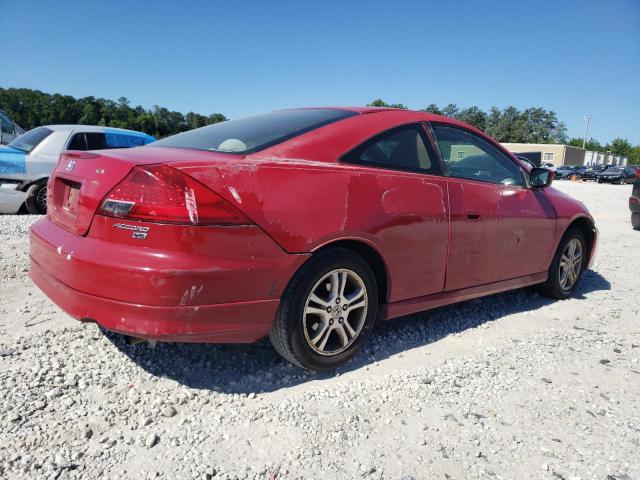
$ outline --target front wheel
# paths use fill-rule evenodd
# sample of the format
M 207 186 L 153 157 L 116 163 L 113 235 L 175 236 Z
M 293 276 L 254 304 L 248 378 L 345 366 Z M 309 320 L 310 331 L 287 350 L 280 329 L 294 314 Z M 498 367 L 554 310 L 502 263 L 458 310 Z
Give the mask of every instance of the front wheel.
M 631 218 L 632 225 L 635 230 L 640 230 L 640 213 L 636 212 L 633 212 Z
M 331 370 L 351 359 L 366 342 L 371 333 L 377 316 L 378 302 L 378 292 L 374 274 L 369 266 L 361 257 L 346 249 L 334 248 L 314 255 L 296 274 L 285 291 L 269 337 L 275 349 L 288 361 L 303 368 L 315 371 Z
M 560 243 L 550 267 L 548 280 L 540 286 L 541 293 L 555 299 L 565 299 L 571 296 L 577 286 L 585 268 L 588 254 L 586 241 L 583 232 L 576 228 L 572 228 L 565 235 Z

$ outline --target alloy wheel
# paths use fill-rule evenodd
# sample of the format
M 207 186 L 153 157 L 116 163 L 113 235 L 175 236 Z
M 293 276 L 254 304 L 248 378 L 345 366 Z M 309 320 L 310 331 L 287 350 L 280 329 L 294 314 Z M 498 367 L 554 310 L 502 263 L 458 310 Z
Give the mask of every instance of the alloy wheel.
M 582 267 L 583 259 L 583 249 L 582 244 L 579 239 L 573 238 L 566 246 L 563 252 L 560 262 L 560 266 L 558 270 L 560 287 L 566 291 L 570 290 L 576 282 L 579 276 Z
M 336 269 L 323 276 L 312 288 L 306 300 L 303 315 L 303 328 L 305 339 L 312 350 L 321 355 L 330 356 L 338 354 L 344 351 L 352 345 L 362 330 L 367 315 L 368 299 L 366 288 L 362 278 L 352 270 L 346 269 Z

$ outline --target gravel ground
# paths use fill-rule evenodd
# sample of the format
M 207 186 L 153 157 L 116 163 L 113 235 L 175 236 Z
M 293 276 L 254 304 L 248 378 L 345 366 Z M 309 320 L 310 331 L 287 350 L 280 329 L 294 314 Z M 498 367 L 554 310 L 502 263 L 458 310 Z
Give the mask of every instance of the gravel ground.
M 265 341 L 255 345 L 228 346 L 166 344 L 127 346 L 119 336 L 101 331 L 96 325 L 76 323 L 51 303 L 28 281 L 27 229 L 37 216 L 0 217 L 0 478 L 112 478 L 409 479 L 524 478 L 547 479 L 640 479 L 640 350 L 639 299 L 640 232 L 631 230 L 627 201 L 632 187 L 558 182 L 558 187 L 584 201 L 594 214 L 602 236 L 594 268 L 587 272 L 574 298 L 555 303 L 526 290 L 507 293 L 436 310 L 379 326 L 367 348 L 336 374 L 308 375 L 282 361 Z

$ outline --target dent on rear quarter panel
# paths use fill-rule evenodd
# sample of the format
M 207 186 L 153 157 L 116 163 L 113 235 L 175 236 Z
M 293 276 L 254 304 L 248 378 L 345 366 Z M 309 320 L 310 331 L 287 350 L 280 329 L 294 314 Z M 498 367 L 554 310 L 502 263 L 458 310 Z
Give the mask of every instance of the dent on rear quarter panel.
M 446 179 L 439 177 L 408 173 L 384 171 L 347 165 L 293 160 L 281 161 L 260 160 L 248 166 L 244 161 L 234 165 L 210 167 L 189 166 L 184 171 L 206 184 L 249 217 L 289 253 L 313 252 L 319 247 L 340 239 L 360 239 L 372 245 L 381 254 L 393 281 L 389 302 L 440 292 L 444 284 L 448 236 L 448 213 L 446 203 Z

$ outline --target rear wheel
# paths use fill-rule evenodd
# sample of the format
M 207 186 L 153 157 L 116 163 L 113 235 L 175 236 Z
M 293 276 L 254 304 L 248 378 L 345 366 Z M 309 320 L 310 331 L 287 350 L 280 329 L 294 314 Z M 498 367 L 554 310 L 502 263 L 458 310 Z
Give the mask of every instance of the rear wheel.
M 640 213 L 636 212 L 633 212 L 631 218 L 632 225 L 635 230 L 640 230 Z
M 361 257 L 346 249 L 336 248 L 316 254 L 296 274 L 285 291 L 269 337 L 276 350 L 288 361 L 306 369 L 318 371 L 333 369 L 351 359 L 366 342 L 375 323 L 378 305 L 377 285 L 371 268 Z
M 542 293 L 552 298 L 561 299 L 566 299 L 575 291 L 583 272 L 586 267 L 587 253 L 587 245 L 584 235 L 580 229 L 572 228 L 565 235 L 560 243 L 550 267 L 548 280 L 539 287 Z
M 35 184 L 29 187 L 27 191 L 27 198 L 25 201 L 25 205 L 29 214 L 46 214 L 47 210 L 47 188 L 46 183 L 42 184 Z

